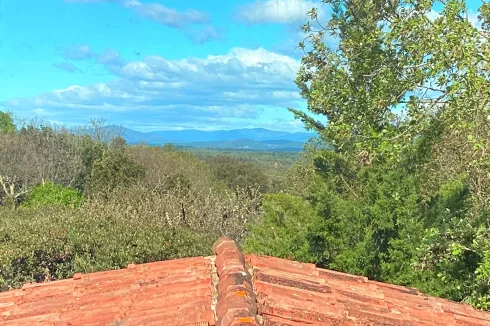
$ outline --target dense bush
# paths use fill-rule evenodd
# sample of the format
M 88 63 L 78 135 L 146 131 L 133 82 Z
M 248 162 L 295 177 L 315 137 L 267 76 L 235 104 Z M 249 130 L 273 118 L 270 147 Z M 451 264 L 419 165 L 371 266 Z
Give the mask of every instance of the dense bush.
M 262 192 L 266 193 L 270 190 L 271 186 L 269 179 L 266 175 L 263 170 L 251 161 L 249 161 L 242 159 L 237 159 L 224 155 L 220 155 L 207 159 L 210 165 L 213 173 L 217 179 L 225 183 L 226 186 L 231 189 L 252 187 L 257 188 Z
M 169 146 L 159 147 L 142 146 L 127 147 L 127 151 L 135 162 L 143 167 L 145 171 L 145 175 L 138 180 L 138 185 L 147 189 L 153 193 L 164 194 L 172 191 L 176 187 L 199 190 L 215 188 L 217 186 L 209 166 L 195 155 L 191 153 L 176 150 Z
M 61 185 L 50 182 L 45 182 L 45 183 L 34 187 L 29 191 L 23 204 L 25 206 L 45 206 L 58 205 L 70 207 L 77 207 L 81 205 L 83 201 L 83 197 L 80 191 L 76 189 L 65 187 Z
M 171 227 L 161 219 L 140 219 L 135 215 L 122 216 L 119 211 L 108 208 L 100 210 L 94 205 L 73 210 L 61 207 L 38 207 L 30 209 L 19 209 L 15 211 L 0 208 L 1 221 L 0 226 L 0 289 L 5 290 L 21 286 L 24 282 L 39 282 L 70 277 L 75 272 L 91 272 L 125 267 L 130 263 L 141 263 L 190 256 L 209 255 L 215 235 L 192 231 L 180 226 Z
M 0 133 L 11 133 L 15 131 L 15 126 L 13 121 L 12 114 L 5 112 L 0 111 Z
M 143 167 L 134 161 L 132 157 L 120 149 L 114 149 L 110 148 L 104 150 L 100 158 L 94 161 L 91 167 L 91 171 L 85 182 L 84 189 L 88 196 L 101 195 L 107 197 L 117 189 L 134 186 L 143 176 L 145 172 Z
M 243 243 L 244 251 L 249 252 L 315 263 L 319 263 L 323 254 L 323 246 L 317 242 L 322 240 L 322 219 L 316 212 L 310 203 L 300 197 L 293 196 L 288 194 L 269 194 L 264 197 L 263 206 L 265 213 L 257 222 L 250 225 L 248 236 L 244 239 Z
M 85 206 L 91 207 L 101 213 L 114 214 L 118 216 L 140 220 L 143 224 L 147 220 L 151 221 L 158 220 L 170 227 L 181 226 L 210 235 L 219 236 L 225 234 L 234 239 L 240 240 L 246 231 L 245 225 L 249 222 L 256 220 L 261 213 L 261 196 L 258 192 L 251 193 L 241 189 L 237 191 L 206 189 L 182 189 L 178 187 L 164 194 L 152 193 L 144 188 L 134 187 L 130 188 L 120 189 L 107 199 L 103 198 L 97 198 L 87 201 Z

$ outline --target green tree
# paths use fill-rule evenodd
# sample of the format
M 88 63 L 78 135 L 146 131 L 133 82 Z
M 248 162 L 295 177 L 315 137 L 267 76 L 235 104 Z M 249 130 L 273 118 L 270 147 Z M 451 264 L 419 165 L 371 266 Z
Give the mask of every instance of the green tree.
M 261 192 L 267 192 L 270 188 L 269 180 L 262 169 L 251 161 L 242 159 L 238 159 L 225 155 L 218 155 L 208 160 L 213 172 L 217 179 L 224 182 L 229 188 L 234 189 L 238 187 L 245 188 L 253 187 L 254 188 L 259 187 Z
M 140 164 L 136 163 L 132 157 L 123 151 L 115 149 L 106 149 L 103 153 L 101 157 L 94 161 L 91 170 L 87 183 L 86 190 L 89 195 L 102 195 L 105 197 L 109 196 L 113 191 L 119 188 L 135 186 L 139 180 L 143 177 L 145 173 L 144 169 Z
M 247 252 L 251 252 L 279 257 L 316 263 L 320 262 L 323 252 L 323 245 L 319 245 L 318 241 L 323 242 L 321 234 L 323 221 L 317 214 L 313 206 L 300 197 L 294 196 L 287 194 L 268 194 L 264 196 L 263 207 L 265 214 L 258 223 L 251 224 L 249 228 L 249 233 L 244 242 L 244 248 Z
M 315 8 L 309 14 L 314 22 L 303 25 L 304 32 L 310 33 L 309 44 L 302 43 L 300 46 L 309 50 L 303 58 L 297 81 L 310 112 L 327 118 L 328 126 L 316 120 L 312 116 L 298 110 L 291 110 L 310 128 L 314 129 L 336 150 L 350 156 L 361 164 L 368 164 L 376 160 L 396 158 L 402 149 L 413 144 L 414 137 L 433 130 L 434 121 L 444 121 L 443 127 L 459 129 L 466 132 L 474 131 L 482 117 L 487 118 L 489 90 L 487 72 L 489 68 L 489 50 L 485 31 L 479 31 L 468 20 L 465 0 L 403 0 L 391 2 L 368 0 L 322 0 L 332 7 L 332 17 L 320 32 L 313 32 L 319 13 Z M 338 47 L 329 47 L 323 41 L 326 35 L 338 38 Z M 443 7 L 440 14 L 434 21 L 429 18 L 432 9 L 438 5 Z
M 25 201 L 23 203 L 24 206 L 31 206 L 29 207 L 39 206 L 58 205 L 72 207 L 77 207 L 81 205 L 83 200 L 83 196 L 78 190 L 66 187 L 59 184 L 55 184 L 51 182 L 44 182 L 46 183 L 37 186 L 33 188 L 29 191 Z
M 11 113 L 5 112 L 0 111 L 0 133 L 9 133 L 14 132 L 16 128 L 14 123 L 13 118 Z
M 316 8 L 309 12 L 311 20 L 302 28 L 310 37 L 299 45 L 306 51 L 296 81 L 307 104 L 307 111 L 289 109 L 328 146 L 310 146 L 308 163 L 291 175 L 296 178 L 288 190 L 301 196 L 312 206 L 316 229 L 320 229 L 322 249 L 314 248 L 318 264 L 384 281 L 417 286 L 423 291 L 457 300 L 465 300 L 483 308 L 488 308 L 490 300 L 489 242 L 490 182 L 490 81 L 488 75 L 490 58 L 489 35 L 489 4 L 483 4 L 479 10 L 483 28 L 477 29 L 469 20 L 465 0 L 401 0 L 397 1 L 353 0 L 323 0 L 333 14 L 327 23 L 319 22 L 319 12 Z M 283 240 L 263 239 L 261 246 L 269 246 L 283 253 L 276 244 Z M 281 224 L 276 220 L 268 218 L 268 226 L 257 226 L 261 232 Z M 310 233 L 300 233 L 304 243 L 309 243 Z M 298 175 L 304 175 L 311 180 L 298 182 Z M 436 18 L 432 17 L 435 9 L 440 11 Z M 304 185 L 308 191 L 303 190 L 294 184 Z M 325 37 L 336 42 L 325 43 Z

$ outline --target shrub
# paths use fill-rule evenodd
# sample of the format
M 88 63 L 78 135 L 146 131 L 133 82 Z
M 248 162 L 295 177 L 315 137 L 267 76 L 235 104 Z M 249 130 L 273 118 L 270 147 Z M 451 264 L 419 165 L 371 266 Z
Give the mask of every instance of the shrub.
M 260 205 L 262 198 L 261 194 L 255 191 L 250 192 L 242 189 L 220 191 L 213 189 L 189 189 L 178 186 L 168 193 L 151 193 L 147 189 L 136 187 L 120 189 L 107 199 L 94 199 L 87 201 L 86 206 L 103 214 L 114 214 L 125 218 L 137 220 L 142 223 L 158 221 L 170 227 L 184 226 L 193 230 L 217 237 L 224 234 L 236 240 L 240 240 L 246 231 L 245 226 L 248 222 L 256 220 L 262 213 Z
M 230 156 L 223 155 L 219 155 L 208 160 L 213 173 L 217 179 L 225 183 L 230 189 L 234 189 L 238 187 L 244 188 L 248 188 L 250 187 L 255 188 L 259 187 L 260 191 L 264 193 L 268 192 L 271 187 L 269 179 L 262 169 L 251 161 L 240 159 L 236 159 Z
M 323 222 L 309 203 L 301 198 L 287 194 L 269 194 L 264 197 L 263 205 L 264 215 L 255 223 L 251 223 L 249 227 L 250 232 L 243 241 L 244 251 L 303 261 L 318 263 L 322 255 L 322 250 L 317 251 L 317 243 Z
M 2 219 L 0 226 L 0 291 L 19 287 L 26 282 L 42 282 L 70 277 L 76 272 L 84 273 L 122 268 L 131 263 L 143 263 L 190 256 L 209 255 L 212 242 L 215 237 L 202 233 L 198 233 L 179 226 L 171 227 L 159 220 L 145 219 L 144 223 L 136 218 L 128 218 L 115 213 L 111 214 L 109 209 L 101 211 L 94 206 L 69 209 L 59 206 L 43 207 L 39 206 L 31 209 L 19 209 L 15 211 L 0 208 Z
M 102 195 L 106 197 L 115 190 L 119 188 L 129 187 L 134 185 L 144 176 L 145 172 L 144 168 L 133 160 L 131 156 L 120 150 L 115 149 L 111 149 L 105 151 L 101 157 L 93 163 L 90 176 L 86 185 L 86 192 L 90 195 Z
M 13 121 L 13 118 L 11 113 L 5 112 L 0 111 L 0 133 L 10 133 L 15 131 L 15 125 Z
M 26 206 L 58 205 L 72 207 L 77 207 L 81 205 L 83 201 L 83 197 L 81 193 L 77 190 L 72 188 L 65 187 L 61 185 L 50 182 L 45 183 L 37 186 L 30 190 L 24 203 L 22 203 Z
M 126 149 L 133 159 L 145 169 L 145 175 L 138 184 L 152 192 L 162 194 L 175 191 L 175 187 L 182 186 L 188 189 L 210 189 L 216 186 L 214 178 L 208 165 L 193 154 L 187 152 L 174 150 L 171 146 L 165 146 L 161 148 L 144 146 L 133 146 Z

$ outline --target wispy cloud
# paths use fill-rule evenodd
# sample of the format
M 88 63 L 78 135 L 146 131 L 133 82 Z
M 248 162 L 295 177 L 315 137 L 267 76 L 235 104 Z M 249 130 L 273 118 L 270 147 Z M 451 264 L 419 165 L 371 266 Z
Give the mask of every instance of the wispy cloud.
M 190 40 L 195 43 L 198 44 L 203 44 L 208 42 L 212 40 L 224 40 L 224 36 L 225 34 L 223 30 L 215 28 L 214 26 L 210 25 L 209 25 L 203 29 L 189 29 L 186 33 Z
M 80 70 L 77 66 L 70 62 L 61 62 L 63 63 L 59 63 L 53 64 L 53 66 L 60 70 L 65 71 L 70 73 L 81 72 L 81 68 Z
M 74 46 L 71 46 L 64 49 L 64 55 L 65 59 L 74 60 L 84 60 L 92 58 L 95 55 L 92 51 L 89 46 L 85 45 L 78 45 Z
M 65 60 L 79 61 L 92 60 L 109 68 L 112 67 L 116 67 L 124 65 L 125 62 L 118 51 L 111 49 L 105 49 L 103 52 L 99 53 L 93 50 L 87 45 L 72 45 L 63 49 L 63 56 Z M 67 61 L 60 64 L 55 64 L 55 67 L 59 68 L 59 69 L 71 72 L 80 71 L 73 63 Z
M 111 49 L 106 49 L 105 51 L 101 53 L 96 55 L 96 61 L 101 64 L 108 66 L 120 66 L 124 65 L 124 61 L 119 52 L 115 50 Z
M 131 10 L 137 15 L 141 17 L 155 22 L 168 27 L 178 29 L 186 32 L 190 39 L 199 43 L 203 43 L 215 39 L 219 39 L 223 37 L 215 28 L 212 24 L 208 15 L 204 12 L 196 10 L 179 11 L 175 9 L 165 6 L 159 3 L 144 3 L 138 0 L 64 0 L 68 3 L 99 3 L 106 2 L 115 3 Z M 197 38 L 195 33 L 192 33 L 188 30 L 193 26 L 198 26 L 202 29 L 199 35 L 202 35 Z
M 180 29 L 190 24 L 209 24 L 209 18 L 207 14 L 196 10 L 191 10 L 183 12 L 180 12 L 172 8 L 166 7 L 159 3 L 152 3 L 146 4 L 142 3 L 138 0 L 127 0 L 123 1 L 123 5 L 131 9 L 142 17 L 147 18 L 166 26 Z
M 254 2 L 240 7 L 237 13 L 236 18 L 241 21 L 254 24 L 259 23 L 273 23 L 288 24 L 302 22 L 306 22 L 308 18 L 306 13 L 313 8 L 319 6 L 318 2 L 307 0 L 258 0 Z
M 41 108 L 36 108 L 31 111 L 38 116 L 44 117 L 49 116 L 55 115 L 52 113 L 48 112 L 45 110 Z

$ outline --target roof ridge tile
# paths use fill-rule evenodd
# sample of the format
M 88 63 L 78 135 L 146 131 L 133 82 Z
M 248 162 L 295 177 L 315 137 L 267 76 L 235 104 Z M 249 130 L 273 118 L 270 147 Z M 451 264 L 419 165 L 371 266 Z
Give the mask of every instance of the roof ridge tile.
M 216 307 L 216 313 L 217 319 L 216 326 L 227 326 L 244 325 L 256 326 L 260 325 L 258 318 L 257 299 L 253 290 L 252 277 L 245 265 L 245 257 L 241 249 L 237 243 L 228 237 L 221 237 L 214 243 L 213 248 L 216 254 L 216 258 L 215 263 L 219 279 L 218 286 L 218 301 Z

